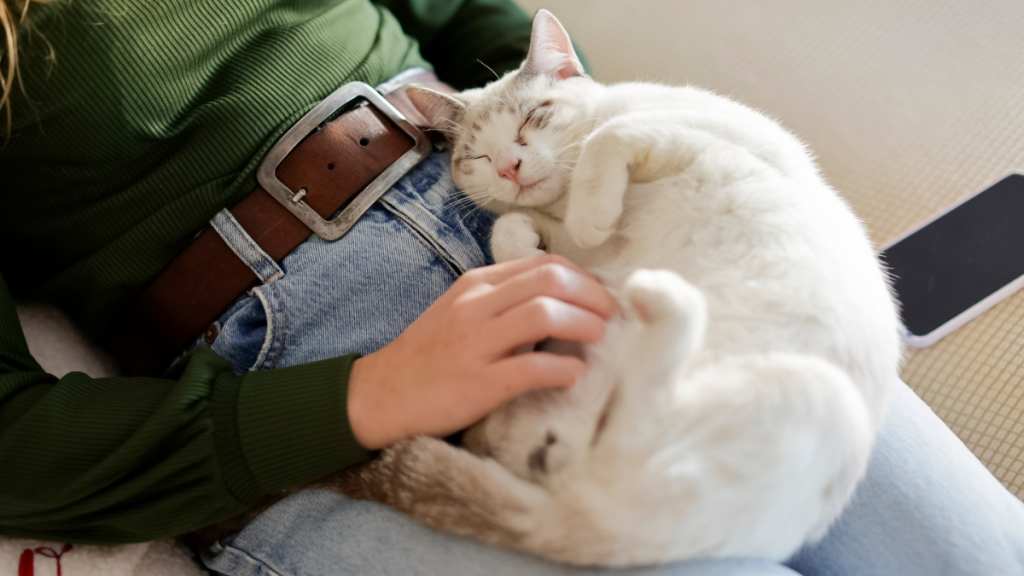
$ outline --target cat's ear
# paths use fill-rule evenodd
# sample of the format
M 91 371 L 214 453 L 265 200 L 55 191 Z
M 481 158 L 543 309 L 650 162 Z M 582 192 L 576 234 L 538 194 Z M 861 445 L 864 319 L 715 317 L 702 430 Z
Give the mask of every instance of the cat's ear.
M 548 10 L 540 9 L 534 19 L 528 56 L 521 69 L 520 74 L 531 76 L 544 75 L 559 79 L 585 75 L 583 67 L 574 50 L 568 34 L 557 19 Z
M 417 119 L 410 118 L 411 122 L 422 128 L 429 128 L 448 133 L 452 132 L 460 124 L 467 105 L 455 95 L 442 93 L 431 89 L 419 86 L 410 86 L 405 90 L 406 95 L 423 118 Z

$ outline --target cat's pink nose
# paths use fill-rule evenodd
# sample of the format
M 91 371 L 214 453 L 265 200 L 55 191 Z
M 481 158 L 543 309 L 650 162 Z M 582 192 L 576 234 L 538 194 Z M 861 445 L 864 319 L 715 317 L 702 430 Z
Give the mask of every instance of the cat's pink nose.
M 500 177 L 507 179 L 519 185 L 518 177 L 518 173 L 522 163 L 522 159 L 518 159 L 515 163 L 510 162 L 504 167 L 497 170 Z

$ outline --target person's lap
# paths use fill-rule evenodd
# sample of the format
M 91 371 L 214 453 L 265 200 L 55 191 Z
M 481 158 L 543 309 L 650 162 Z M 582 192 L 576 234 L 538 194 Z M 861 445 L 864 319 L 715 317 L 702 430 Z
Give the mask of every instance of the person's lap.
M 450 180 L 447 154 L 434 154 L 392 189 L 344 238 L 332 244 L 313 238 L 268 272 L 266 260 L 256 255 L 252 263 L 271 279 L 225 314 L 213 348 L 233 362 L 238 372 L 292 365 L 352 352 L 370 353 L 384 346 L 407 326 L 465 270 L 491 262 L 485 241 L 492 217 L 469 206 Z M 805 548 L 785 565 L 754 559 L 704 560 L 621 572 L 625 574 L 676 574 L 682 576 L 737 575 L 1024 574 L 1024 506 L 1001 485 L 905 384 L 898 383 L 865 480 L 848 508 L 822 542 Z M 591 572 L 555 564 L 427 529 L 381 504 L 351 500 L 328 491 L 306 490 L 287 498 L 264 513 L 239 534 L 215 546 L 205 557 L 209 569 L 234 576 L 265 574 L 284 576 L 343 574 L 583 574 Z

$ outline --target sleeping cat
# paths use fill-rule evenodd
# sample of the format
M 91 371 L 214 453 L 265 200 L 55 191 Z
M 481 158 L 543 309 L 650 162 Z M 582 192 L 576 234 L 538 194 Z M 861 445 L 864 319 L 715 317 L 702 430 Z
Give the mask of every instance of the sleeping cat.
M 386 503 L 428 525 L 562 561 L 581 564 L 628 565 L 706 556 L 754 556 L 782 560 L 823 533 L 844 508 L 863 473 L 900 358 L 896 310 L 883 273 L 858 219 L 823 179 L 803 144 L 763 114 L 701 89 L 638 83 L 603 86 L 586 76 L 561 24 L 543 9 L 535 18 L 529 55 L 522 67 L 485 87 L 452 96 L 421 90 L 409 94 L 435 125 L 450 132 L 454 181 L 481 206 L 500 213 L 492 235 L 493 253 L 501 261 L 552 251 L 594 271 L 619 298 L 623 314 L 610 322 L 605 340 L 584 350 L 589 371 L 571 389 L 534 391 L 511 400 L 465 433 L 465 449 L 424 437 L 398 442 L 345 482 L 345 493 Z

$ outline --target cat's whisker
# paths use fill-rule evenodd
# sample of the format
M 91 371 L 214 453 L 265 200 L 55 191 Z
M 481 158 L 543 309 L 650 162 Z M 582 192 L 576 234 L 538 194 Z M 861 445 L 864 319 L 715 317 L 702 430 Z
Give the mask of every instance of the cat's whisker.
M 559 148 L 555 150 L 555 154 L 558 155 L 565 151 L 569 149 L 581 145 L 577 142 L 570 142 Z
M 483 195 L 480 191 L 468 192 L 460 190 L 460 194 L 458 196 L 454 196 L 445 201 L 454 203 L 459 202 L 471 202 L 478 197 Z
M 487 189 L 487 187 L 480 187 L 482 188 L 464 189 L 459 188 L 459 193 L 467 197 L 472 197 L 474 194 L 479 193 Z
M 477 204 L 474 208 L 466 213 L 465 217 L 468 218 L 474 216 L 479 212 L 483 211 L 484 210 L 484 206 Z
M 463 196 L 452 198 L 449 200 L 452 206 L 457 206 L 473 204 L 480 204 L 479 200 L 489 200 L 490 198 L 486 192 L 478 192 L 470 194 L 463 192 Z
M 453 201 L 445 205 L 448 207 L 453 207 L 462 208 L 462 207 L 478 205 L 478 202 L 472 199 L 468 198 L 459 198 L 455 199 L 452 199 Z
M 445 208 L 459 208 L 476 204 L 470 199 L 466 198 L 452 198 L 448 200 L 443 204 Z
M 497 80 L 500 80 L 500 76 L 489 66 L 483 62 L 479 59 L 475 60 L 488 70 L 494 75 Z

